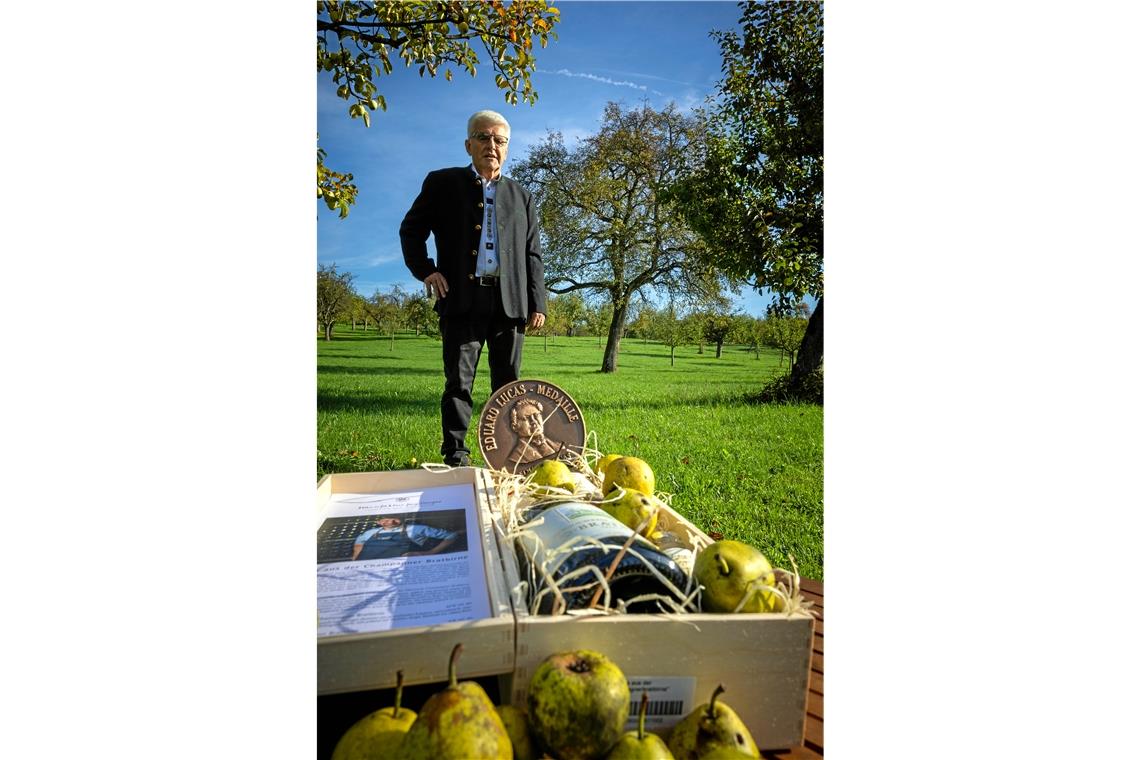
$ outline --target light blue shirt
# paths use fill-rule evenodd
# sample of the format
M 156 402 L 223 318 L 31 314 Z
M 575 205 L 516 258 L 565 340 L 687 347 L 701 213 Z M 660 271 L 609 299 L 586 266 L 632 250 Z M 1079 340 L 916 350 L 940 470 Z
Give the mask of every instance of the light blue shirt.
M 476 264 L 476 276 L 499 276 L 499 259 L 496 236 L 496 220 L 495 201 L 497 181 L 493 180 L 487 180 L 479 175 L 472 163 L 471 169 L 482 182 L 484 211 L 479 244 L 479 254 Z
M 365 531 L 355 540 L 355 544 L 363 544 L 371 539 L 386 539 L 399 537 L 405 535 L 412 541 L 422 546 L 429 539 L 444 540 L 455 537 L 455 533 L 440 528 L 419 524 L 411 524 L 406 526 L 391 528 L 376 527 Z

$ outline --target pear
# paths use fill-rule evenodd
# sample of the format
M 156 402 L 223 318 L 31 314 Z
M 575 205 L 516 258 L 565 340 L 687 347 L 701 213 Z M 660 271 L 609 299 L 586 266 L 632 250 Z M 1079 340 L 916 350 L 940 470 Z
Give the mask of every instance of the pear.
M 503 705 L 495 707 L 511 740 L 514 760 L 538 760 L 530 734 L 528 722 L 525 711 L 518 707 L 511 705 Z
M 646 733 L 645 724 L 648 702 L 648 694 L 643 691 L 640 705 L 637 730 L 626 732 L 619 740 L 606 757 L 607 760 L 672 760 L 673 756 L 666 744 L 660 737 L 652 733 Z
M 621 490 L 621 497 L 613 501 L 606 501 L 599 504 L 603 509 L 616 518 L 632 530 L 637 530 L 639 526 L 643 526 L 639 532 L 644 536 L 649 536 L 655 529 L 663 502 L 655 497 L 635 490 L 618 486 Z
M 630 708 L 630 694 L 627 679 L 618 666 L 603 654 L 588 649 L 551 654 L 536 668 L 529 685 L 527 697 L 527 710 L 532 730 L 542 748 L 561 760 L 584 760 L 602 757 L 621 738 Z
M 733 747 L 719 747 L 710 750 L 701 756 L 699 760 L 742 760 L 746 758 L 753 758 L 756 757 L 746 752 L 737 750 Z
M 334 749 L 331 760 L 370 760 L 390 757 L 394 755 L 404 736 L 417 717 L 414 711 L 400 706 L 403 686 L 403 670 L 397 672 L 397 681 L 394 706 L 382 708 L 367 715 L 352 725 L 338 741 Z
M 479 758 L 495 759 L 510 758 L 512 754 L 511 741 L 494 705 L 480 686 L 472 681 L 457 683 L 456 663 L 463 644 L 457 644 L 452 652 L 449 664 L 449 686 L 428 699 L 400 745 L 398 756 L 404 760 L 472 760 Z
M 694 563 L 693 574 L 697 582 L 705 587 L 702 593 L 702 611 L 729 613 L 735 612 L 737 607 L 754 586 L 775 586 L 775 577 L 769 562 L 760 551 L 747 544 L 732 540 L 722 540 L 713 543 L 701 550 Z M 779 612 L 782 608 L 782 602 L 776 594 L 770 591 L 754 591 L 740 612 Z
M 725 691 L 723 685 L 718 684 L 707 705 L 703 704 L 675 725 L 670 735 L 668 747 L 677 760 L 695 760 L 718 756 L 723 756 L 731 750 L 753 758 L 760 758 L 759 751 L 747 728 L 735 712 L 727 704 L 717 701 L 718 696 Z
M 648 463 L 638 457 L 626 456 L 615 460 L 607 466 L 604 477 L 602 492 L 607 495 L 618 485 L 647 494 L 653 494 L 655 489 L 655 475 Z
M 576 490 L 576 482 L 570 469 L 566 463 L 559 460 L 545 460 L 532 472 L 531 483 L 542 488 L 536 489 L 541 493 L 547 493 L 558 496 L 558 492 L 551 491 L 549 487 L 564 489 L 572 493 Z
M 598 459 L 595 466 L 595 471 L 600 477 L 604 479 L 608 465 L 620 458 L 624 455 L 618 454 L 607 454 Z

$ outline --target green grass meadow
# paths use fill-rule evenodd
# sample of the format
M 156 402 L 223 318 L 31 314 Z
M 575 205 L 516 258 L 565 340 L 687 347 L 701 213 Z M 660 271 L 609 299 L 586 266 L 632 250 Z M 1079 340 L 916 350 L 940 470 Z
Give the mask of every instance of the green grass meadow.
M 655 469 L 658 490 L 673 494 L 671 506 L 703 530 L 756 545 L 774 564 L 789 568 L 788 553 L 793 554 L 802 576 L 823 579 L 823 409 L 813 405 L 760 405 L 745 401 L 774 376 L 788 370 L 776 354 L 762 350 L 759 357 L 742 346 L 725 346 L 721 359 L 715 358 L 715 346 L 677 348 L 675 366 L 671 366 L 669 346 L 630 338 L 623 339 L 616 374 L 600 374 L 602 350 L 596 337 L 526 337 L 521 377 L 545 379 L 567 391 L 581 407 L 586 427 L 601 451 L 642 457 Z M 339 325 L 331 343 L 318 338 L 318 477 L 335 472 L 405 469 L 440 460 L 439 400 L 443 382 L 439 341 L 412 335 L 387 336 Z M 483 465 L 473 428 L 490 391 L 486 357 L 482 357 L 475 384 L 473 425 L 467 437 L 475 465 Z

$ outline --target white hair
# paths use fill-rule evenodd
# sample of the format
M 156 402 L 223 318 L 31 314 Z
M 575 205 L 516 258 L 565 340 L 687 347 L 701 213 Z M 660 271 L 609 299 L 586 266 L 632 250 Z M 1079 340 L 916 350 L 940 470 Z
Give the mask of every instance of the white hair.
M 468 120 L 467 125 L 467 137 L 471 137 L 476 125 L 482 123 L 487 123 L 501 125 L 505 127 L 509 136 L 510 126 L 506 119 L 500 113 L 490 110 L 480 110 L 472 115 Z

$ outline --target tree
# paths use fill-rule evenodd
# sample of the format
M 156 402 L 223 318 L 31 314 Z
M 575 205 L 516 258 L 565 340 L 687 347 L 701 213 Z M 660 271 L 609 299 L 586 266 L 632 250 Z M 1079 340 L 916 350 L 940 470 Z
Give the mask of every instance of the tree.
M 725 313 L 705 313 L 703 317 L 701 326 L 702 336 L 705 340 L 716 345 L 716 359 L 721 358 L 723 344 L 730 333 L 735 327 L 736 323 L 733 315 Z
M 794 389 L 823 364 L 823 5 L 815 2 L 771 3 L 742 3 L 741 32 L 713 32 L 721 47 L 723 78 L 718 87 L 717 101 L 708 119 L 709 133 L 703 166 L 672 189 L 687 220 L 707 242 L 708 262 L 745 279 L 757 289 L 770 288 L 779 301 L 798 300 L 808 293 L 818 299 L 792 372 L 791 385 Z
M 417 338 L 423 332 L 434 332 L 431 328 L 438 325 L 437 318 L 430 301 L 426 295 L 422 293 L 414 295 L 408 295 L 401 305 L 403 323 L 415 329 Z
M 749 351 L 753 352 L 757 361 L 760 357 L 760 348 L 764 345 L 762 338 L 764 327 L 764 320 L 753 317 L 746 316 L 739 319 L 731 337 L 734 341 L 747 346 Z
M 556 296 L 550 296 L 547 300 L 547 304 L 546 319 L 542 327 L 538 329 L 538 333 L 543 336 L 543 349 L 545 353 L 548 349 L 549 338 L 553 335 L 557 335 L 566 329 L 566 316 L 563 311 L 561 301 L 562 299 Z
M 513 177 L 535 193 L 543 239 L 547 289 L 555 293 L 582 291 L 613 306 L 601 372 L 616 372 L 620 342 L 631 301 L 636 295 L 657 289 L 680 293 L 717 290 L 721 284 L 711 267 L 700 265 L 692 255 L 703 243 L 661 197 L 660 193 L 686 172 L 694 170 L 693 148 L 700 138 L 697 121 L 680 113 L 672 104 L 661 112 L 646 106 L 629 112 L 612 102 L 605 108 L 601 130 L 569 150 L 559 133 L 550 133 L 545 142 L 531 149 L 526 159 L 514 167 Z
M 694 324 L 691 320 L 679 318 L 674 302 L 670 301 L 669 305 L 662 310 L 653 312 L 650 321 L 650 333 L 654 339 L 670 347 L 670 365 L 675 367 L 675 349 L 680 346 L 693 340 Z
M 402 308 L 407 295 L 400 285 L 394 285 L 387 294 L 376 290 L 366 303 L 370 315 L 380 328 L 387 330 L 390 337 L 389 351 L 394 350 L 394 338 L 396 330 L 402 326 L 404 313 Z
M 545 48 L 559 19 L 559 10 L 544 0 L 517 0 L 508 4 L 500 0 L 475 3 L 451 2 L 343 2 L 336 0 L 317 0 L 317 70 L 331 73 L 337 96 L 349 102 L 348 113 L 352 119 L 360 118 L 367 128 L 371 124 L 370 112 L 387 109 L 387 103 L 374 80 L 393 72 L 393 58 L 403 61 L 406 68 L 418 63 L 420 76 L 436 77 L 441 71 L 448 82 L 452 79 L 452 65 L 475 77 L 480 58 L 472 43 L 480 43 L 495 74 L 495 83 L 509 104 L 516 105 L 520 98 L 532 106 L 538 99 L 529 77 L 537 65 L 533 53 L 536 41 Z M 343 219 L 356 199 L 356 187 L 351 184 L 352 175 L 335 172 L 324 167 L 325 152 L 318 150 L 317 195 Z
M 599 348 L 602 348 L 602 337 L 608 335 L 613 318 L 613 304 L 607 301 L 588 310 L 586 316 L 586 329 L 590 334 L 598 336 L 599 340 Z
M 349 272 L 338 272 L 336 263 L 329 265 L 319 265 L 317 283 L 317 311 L 318 323 L 322 326 L 326 341 L 331 341 L 333 328 L 337 319 L 341 317 L 350 306 L 354 292 L 352 286 L 353 274 Z
M 587 323 L 588 309 L 581 292 L 570 292 L 557 297 L 562 323 L 567 337 L 572 337 L 576 331 L 584 327 Z
M 641 338 L 645 344 L 650 340 L 653 323 L 659 312 L 650 303 L 643 303 L 636 311 L 634 316 L 629 322 L 629 327 L 628 332 L 631 337 L 636 337 Z
M 809 320 L 801 317 L 770 316 L 763 321 L 759 337 L 762 344 L 781 351 L 781 366 L 785 353 L 789 358 L 789 366 L 793 366 L 796 357 L 796 353 L 800 348 Z
M 369 316 L 365 299 L 355 292 L 353 292 L 350 298 L 346 311 L 348 317 L 351 322 L 351 329 L 355 332 L 357 321 L 362 322 L 365 332 L 367 332 L 368 322 Z

